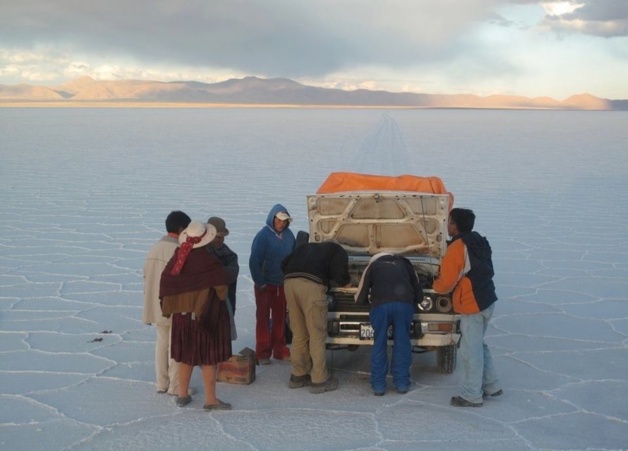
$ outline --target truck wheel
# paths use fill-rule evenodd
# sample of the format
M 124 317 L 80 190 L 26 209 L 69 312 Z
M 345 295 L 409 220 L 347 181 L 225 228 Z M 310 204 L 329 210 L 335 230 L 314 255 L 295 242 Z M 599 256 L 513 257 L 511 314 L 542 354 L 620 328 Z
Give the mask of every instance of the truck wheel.
M 449 345 L 437 349 L 437 367 L 439 373 L 453 373 L 456 367 L 456 352 L 457 350 L 455 345 Z

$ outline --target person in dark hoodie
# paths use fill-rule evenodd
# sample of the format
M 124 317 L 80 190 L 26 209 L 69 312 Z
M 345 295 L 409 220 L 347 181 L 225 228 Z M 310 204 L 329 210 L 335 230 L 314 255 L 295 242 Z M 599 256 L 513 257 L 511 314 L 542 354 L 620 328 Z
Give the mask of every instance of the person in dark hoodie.
M 371 304 L 369 316 L 374 332 L 370 363 L 371 367 L 371 385 L 375 396 L 385 395 L 386 387 L 386 378 L 389 370 L 388 357 L 388 328 L 393 327 L 393 345 L 390 369 L 396 389 L 399 394 L 406 394 L 410 387 L 410 369 L 412 362 L 412 349 L 410 333 L 414 310 L 414 304 L 422 300 L 423 294 L 418 277 L 410 261 L 405 257 L 388 253 L 380 253 L 371 257 L 368 265 L 362 275 L 355 297 L 356 304 Z
M 338 386 L 338 378 L 329 376 L 326 363 L 327 313 L 327 292 L 333 282 L 341 288 L 350 284 L 351 279 L 348 268 L 349 257 L 344 248 L 336 242 L 329 241 L 320 243 L 308 243 L 300 245 L 282 261 L 282 269 L 285 275 L 285 290 L 293 335 L 292 348 L 292 370 L 289 383 L 289 389 L 310 386 L 310 392 L 318 394 L 335 390 Z
M 450 293 L 453 289 L 453 306 L 455 311 L 461 315 L 461 336 L 458 355 L 462 363 L 462 379 L 460 395 L 451 398 L 451 405 L 462 407 L 482 407 L 484 398 L 500 396 L 502 391 L 493 363 L 490 351 L 483 339 L 494 310 L 494 304 L 497 299 L 493 279 L 494 273 L 492 259 L 492 251 L 488 240 L 473 230 L 475 219 L 474 211 L 467 209 L 455 208 L 450 211 L 448 222 L 448 233 L 452 238 L 448 245 L 447 251 L 442 261 L 439 275 L 432 285 L 436 293 Z
M 283 283 L 284 275 L 281 269 L 281 261 L 293 251 L 295 244 L 295 237 L 289 227 L 292 220 L 286 208 L 280 204 L 276 204 L 271 209 L 267 217 L 265 226 L 257 233 L 252 243 L 249 265 L 250 272 L 254 282 L 254 288 L 256 307 L 256 357 L 260 364 L 269 364 L 271 356 L 278 360 L 290 360 L 290 351 L 287 347 L 285 334 L 286 322 L 286 301 Z

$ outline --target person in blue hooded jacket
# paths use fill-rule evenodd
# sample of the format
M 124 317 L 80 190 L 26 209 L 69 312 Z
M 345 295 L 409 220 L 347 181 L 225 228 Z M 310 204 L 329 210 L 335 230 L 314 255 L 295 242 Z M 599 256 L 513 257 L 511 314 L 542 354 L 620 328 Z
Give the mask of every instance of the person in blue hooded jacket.
M 257 233 L 253 241 L 249 261 L 250 272 L 254 282 L 254 287 L 256 307 L 256 356 L 261 365 L 270 363 L 271 356 L 279 360 L 290 360 L 290 352 L 286 345 L 285 327 L 286 323 L 286 301 L 283 284 L 284 275 L 281 269 L 281 261 L 293 251 L 295 244 L 295 237 L 289 227 L 292 220 L 286 208 L 282 204 L 277 204 L 272 207 L 267 217 L 265 226 Z

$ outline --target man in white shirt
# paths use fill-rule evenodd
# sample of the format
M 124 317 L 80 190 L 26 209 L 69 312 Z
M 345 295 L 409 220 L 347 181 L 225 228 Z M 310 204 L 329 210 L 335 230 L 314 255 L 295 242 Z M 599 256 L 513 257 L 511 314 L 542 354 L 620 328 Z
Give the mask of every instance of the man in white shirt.
M 146 258 L 143 269 L 144 287 L 143 322 L 147 324 L 154 324 L 156 328 L 155 362 L 156 380 L 156 388 L 158 393 L 167 393 L 174 396 L 178 395 L 178 380 L 179 364 L 172 359 L 170 349 L 171 319 L 163 317 L 160 302 L 159 295 L 161 274 L 177 248 L 179 244 L 178 239 L 179 234 L 188 227 L 191 220 L 188 215 L 180 211 L 172 211 L 167 217 L 165 222 L 167 234 L 151 247 Z

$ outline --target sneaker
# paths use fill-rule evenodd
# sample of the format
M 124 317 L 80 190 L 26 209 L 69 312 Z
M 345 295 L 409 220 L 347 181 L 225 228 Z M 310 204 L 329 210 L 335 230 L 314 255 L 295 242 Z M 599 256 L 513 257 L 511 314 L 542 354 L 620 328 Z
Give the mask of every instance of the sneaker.
M 229 403 L 224 402 L 220 400 L 218 400 L 218 404 L 208 405 L 210 404 L 205 404 L 202 408 L 206 411 L 231 410 L 233 406 Z
M 311 385 L 311 376 L 308 374 L 301 376 L 297 376 L 290 374 L 289 388 L 293 389 L 305 387 Z
M 190 403 L 192 399 L 191 396 L 183 397 L 184 398 L 180 397 L 177 396 L 177 398 L 175 400 L 176 405 L 180 407 L 183 407 Z
M 373 395 L 376 396 L 384 396 L 387 388 L 385 384 L 384 387 L 380 388 L 378 387 L 377 389 L 376 387 L 372 385 L 371 387 L 373 391 Z
M 322 393 L 336 390 L 338 387 L 338 379 L 335 377 L 330 377 L 326 382 L 317 384 L 312 383 L 310 387 L 310 393 L 316 394 L 320 394 Z
M 164 394 L 168 392 L 168 390 L 166 389 L 157 389 L 157 393 L 160 394 Z
M 267 365 L 271 363 L 270 359 L 264 358 L 262 359 L 258 359 L 258 363 L 261 365 Z
M 402 387 L 396 389 L 396 390 L 398 394 L 407 394 L 409 390 L 408 388 Z
M 503 393 L 503 391 L 501 389 L 491 394 L 486 393 L 488 392 L 483 392 L 483 398 L 497 397 L 502 395 Z
M 482 407 L 483 403 L 482 402 L 476 403 L 471 402 L 461 397 L 457 396 L 451 398 L 450 403 L 452 406 L 463 407 Z

